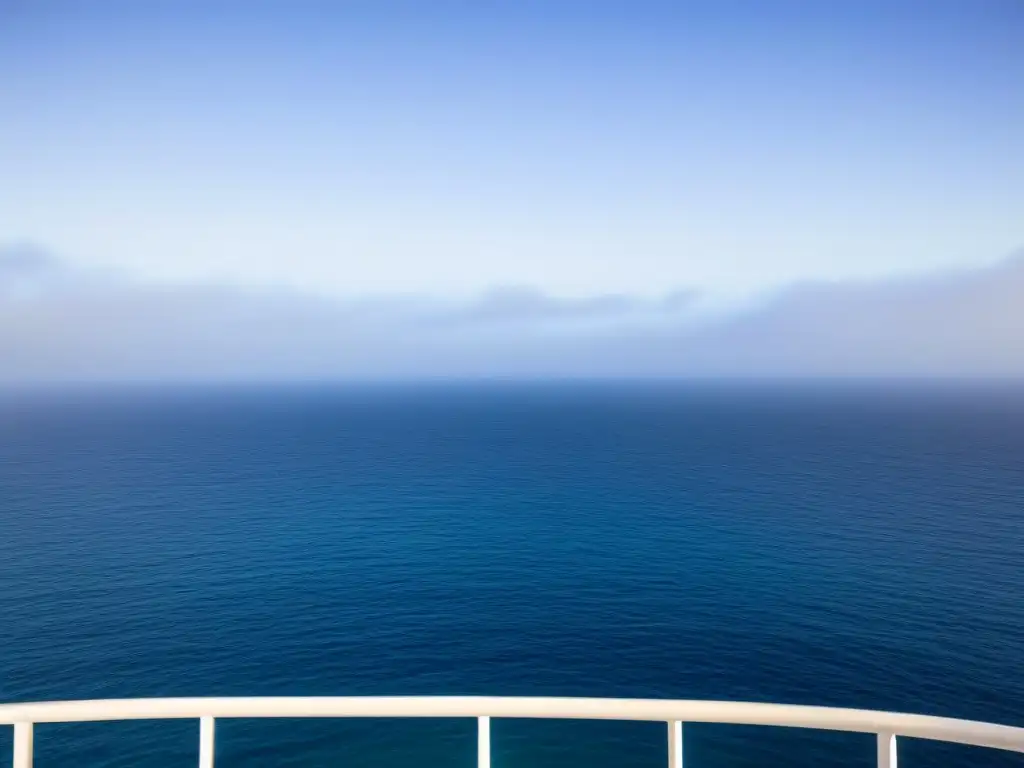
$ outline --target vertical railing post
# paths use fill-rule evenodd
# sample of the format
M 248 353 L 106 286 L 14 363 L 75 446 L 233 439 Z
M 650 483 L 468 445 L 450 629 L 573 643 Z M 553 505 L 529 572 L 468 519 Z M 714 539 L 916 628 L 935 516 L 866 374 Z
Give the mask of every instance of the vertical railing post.
M 668 768 L 683 768 L 683 754 L 682 721 L 668 721 Z
M 897 768 L 897 755 L 896 738 L 895 734 L 887 732 L 882 732 L 878 734 L 877 745 L 877 762 L 878 768 Z
M 478 718 L 478 768 L 490 768 L 491 764 L 490 733 L 490 716 L 482 716 Z
M 214 718 L 210 716 L 202 716 L 200 720 L 199 764 L 199 768 L 213 768 L 214 764 Z
M 33 724 L 29 722 L 19 722 L 14 724 L 13 763 L 13 768 L 32 768 L 33 760 Z

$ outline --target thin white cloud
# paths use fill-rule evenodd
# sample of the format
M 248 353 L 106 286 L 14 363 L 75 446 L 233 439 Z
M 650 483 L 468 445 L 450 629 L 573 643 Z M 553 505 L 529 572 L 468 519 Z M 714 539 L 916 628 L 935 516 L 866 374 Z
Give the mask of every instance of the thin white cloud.
M 502 288 L 461 304 L 414 296 L 355 301 L 333 300 L 280 291 L 257 292 L 205 285 L 154 286 L 119 277 L 72 269 L 40 250 L 23 247 L 0 249 L 0 380 L 213 379 L 259 379 L 505 376 L 1024 376 L 1024 255 L 986 269 L 900 280 L 797 286 L 767 299 L 758 307 L 713 320 L 698 321 L 692 293 L 677 290 L 657 299 L 617 294 L 565 300 L 527 288 Z
M 730 319 L 687 344 L 692 366 L 727 374 L 752 372 L 770 375 L 941 376 L 1024 376 L 1024 252 L 991 267 L 884 281 L 819 284 L 794 287 L 778 295 L 755 312 Z

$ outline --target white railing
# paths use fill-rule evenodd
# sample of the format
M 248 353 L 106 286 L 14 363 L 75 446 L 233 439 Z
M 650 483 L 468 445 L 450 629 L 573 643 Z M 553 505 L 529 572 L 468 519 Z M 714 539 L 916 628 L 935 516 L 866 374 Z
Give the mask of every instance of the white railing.
M 0 724 L 14 725 L 14 768 L 31 768 L 33 752 L 33 723 L 40 723 L 154 719 L 199 719 L 199 768 L 214 768 L 214 718 L 309 717 L 383 717 L 477 718 L 478 724 L 478 768 L 490 768 L 490 718 L 513 718 L 599 719 L 666 722 L 668 726 L 668 768 L 683 768 L 683 722 L 797 727 L 877 734 L 877 763 L 880 768 L 896 768 L 896 736 L 905 736 L 1024 752 L 1024 728 L 939 717 L 865 710 L 774 704 L 686 700 L 498 697 L 271 697 L 267 698 L 188 698 L 104 700 L 0 704 Z

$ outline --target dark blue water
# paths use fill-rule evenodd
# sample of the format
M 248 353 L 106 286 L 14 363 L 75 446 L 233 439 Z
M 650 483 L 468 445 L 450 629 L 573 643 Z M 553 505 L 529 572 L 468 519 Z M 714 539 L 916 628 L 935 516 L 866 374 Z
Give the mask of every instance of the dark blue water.
M 120 390 L 6 394 L 0 402 L 0 700 L 219 695 L 477 694 L 715 698 L 893 709 L 1024 724 L 1024 393 L 1010 388 L 735 386 L 644 384 L 483 384 L 342 388 Z M 471 766 L 475 757 L 473 721 L 270 721 L 223 721 L 218 727 L 218 766 Z M 664 764 L 664 726 L 652 724 L 495 721 L 492 734 L 497 768 L 580 765 L 602 768 Z M 826 767 L 875 765 L 871 736 L 694 724 L 687 729 L 687 765 L 703 768 L 777 765 Z M 197 753 L 194 721 L 38 726 L 37 766 L 192 766 Z M 901 766 L 1010 766 L 1023 762 L 1009 753 L 902 740 Z M 0 759 L 9 766 L 10 729 L 1 729 Z

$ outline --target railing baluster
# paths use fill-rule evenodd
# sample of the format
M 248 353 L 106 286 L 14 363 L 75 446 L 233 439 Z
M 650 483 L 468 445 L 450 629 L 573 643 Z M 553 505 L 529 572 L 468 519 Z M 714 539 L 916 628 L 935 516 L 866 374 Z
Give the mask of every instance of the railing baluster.
M 897 757 L 896 738 L 895 734 L 887 732 L 882 732 L 878 734 L 877 745 L 877 762 L 878 768 L 897 768 Z
M 209 716 L 202 716 L 200 720 L 199 766 L 199 768 L 213 768 L 214 764 L 214 718 Z
M 33 758 L 33 724 L 29 722 L 16 722 L 14 726 L 13 763 L 13 768 L 32 768 Z
M 668 764 L 669 768 L 683 768 L 683 754 L 682 725 L 682 721 L 668 721 Z
M 491 764 L 490 735 L 490 717 L 486 716 L 482 716 L 478 718 L 478 768 L 490 768 Z

